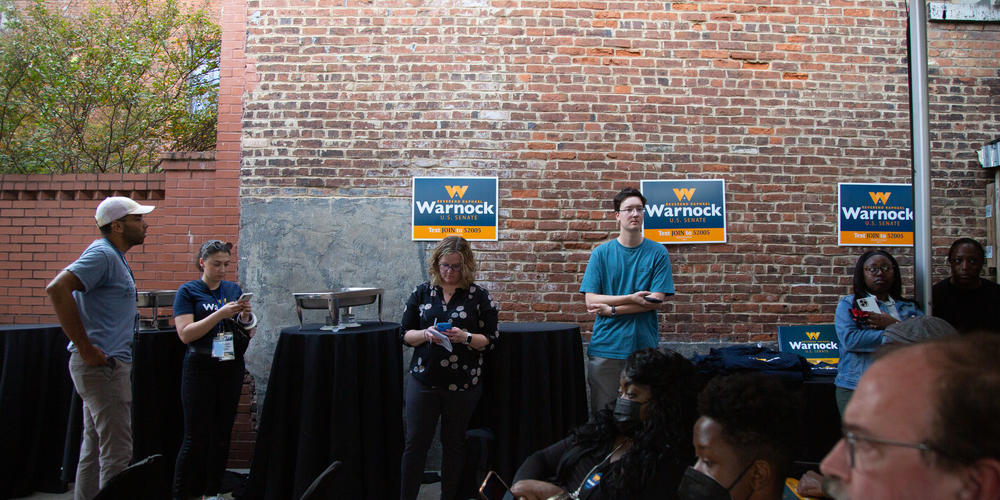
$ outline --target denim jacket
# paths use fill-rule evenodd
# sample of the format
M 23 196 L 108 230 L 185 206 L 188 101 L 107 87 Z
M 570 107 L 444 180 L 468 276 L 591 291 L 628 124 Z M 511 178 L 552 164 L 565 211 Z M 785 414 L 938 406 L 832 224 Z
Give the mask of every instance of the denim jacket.
M 854 305 L 854 295 L 847 295 L 840 300 L 836 309 L 835 318 L 835 328 L 840 344 L 840 358 L 835 385 L 842 388 L 854 390 L 860 378 L 874 360 L 874 351 L 884 343 L 883 330 L 877 329 L 865 329 L 858 327 L 850 313 Z M 901 300 L 896 300 L 895 305 L 901 321 L 925 314 L 912 302 Z M 887 313 L 888 309 L 885 303 L 878 301 L 879 308 L 882 313 Z

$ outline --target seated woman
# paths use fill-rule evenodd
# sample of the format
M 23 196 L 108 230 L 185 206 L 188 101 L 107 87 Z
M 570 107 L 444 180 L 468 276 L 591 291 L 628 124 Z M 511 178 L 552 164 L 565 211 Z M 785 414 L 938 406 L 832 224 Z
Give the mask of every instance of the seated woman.
M 867 251 L 859 257 L 854 270 L 852 294 L 844 297 L 839 301 L 835 314 L 835 328 L 840 344 L 840 358 L 837 375 L 835 380 L 837 405 L 842 415 L 858 381 L 873 361 L 875 350 L 885 342 L 884 330 L 891 325 L 909 318 L 924 315 L 914 303 L 902 299 L 902 284 L 898 262 L 888 253 L 880 250 Z M 861 302 L 869 302 L 881 312 L 865 312 Z
M 650 348 L 635 352 L 628 357 L 620 381 L 620 397 L 616 400 L 613 412 L 610 407 L 600 410 L 594 420 L 575 430 L 569 437 L 531 455 L 517 471 L 511 491 L 515 498 L 546 499 L 552 497 L 590 499 L 673 499 L 687 465 L 693 461 L 692 426 L 697 417 L 696 395 L 700 387 L 698 373 L 692 364 L 678 353 Z

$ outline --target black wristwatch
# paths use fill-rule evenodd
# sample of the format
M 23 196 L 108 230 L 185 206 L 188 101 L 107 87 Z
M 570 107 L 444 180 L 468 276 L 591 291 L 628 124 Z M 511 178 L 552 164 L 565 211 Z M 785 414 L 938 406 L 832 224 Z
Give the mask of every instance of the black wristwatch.
M 609 315 L 613 317 L 616 316 L 616 306 L 612 305 L 611 306 L 611 315 Z
M 467 335 L 465 343 L 467 345 L 471 345 L 472 338 L 472 334 L 466 331 Z

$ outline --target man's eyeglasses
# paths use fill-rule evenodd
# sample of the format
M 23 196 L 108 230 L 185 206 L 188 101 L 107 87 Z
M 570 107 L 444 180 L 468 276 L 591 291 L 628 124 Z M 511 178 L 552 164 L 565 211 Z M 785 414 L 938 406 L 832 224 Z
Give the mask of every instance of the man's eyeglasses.
M 462 268 L 462 264 L 458 264 L 450 265 L 452 264 L 439 263 L 439 269 L 442 271 L 450 270 L 454 272 L 460 271 Z
M 856 433 L 856 432 L 844 430 L 842 435 L 848 449 L 849 459 L 851 468 L 863 468 L 877 462 L 881 455 L 881 451 L 877 445 L 902 447 L 916 449 L 922 452 L 934 451 L 932 447 L 925 443 L 918 443 L 895 441 Z
M 881 273 L 886 273 L 894 269 L 891 266 L 884 265 L 880 266 L 870 266 L 863 268 L 868 274 L 875 275 Z
M 634 214 L 638 215 L 643 213 L 643 207 L 630 207 L 628 208 L 622 208 L 618 211 L 621 213 L 630 214 Z

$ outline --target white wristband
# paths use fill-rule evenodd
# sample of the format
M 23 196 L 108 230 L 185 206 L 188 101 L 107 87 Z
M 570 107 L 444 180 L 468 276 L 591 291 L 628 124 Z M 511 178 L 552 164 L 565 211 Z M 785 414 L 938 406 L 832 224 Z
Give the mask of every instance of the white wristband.
M 247 330 L 253 329 L 258 323 L 258 319 L 254 313 L 251 313 L 251 321 L 248 323 L 244 323 L 241 318 L 242 313 L 237 316 L 237 322 Z

